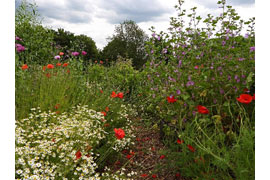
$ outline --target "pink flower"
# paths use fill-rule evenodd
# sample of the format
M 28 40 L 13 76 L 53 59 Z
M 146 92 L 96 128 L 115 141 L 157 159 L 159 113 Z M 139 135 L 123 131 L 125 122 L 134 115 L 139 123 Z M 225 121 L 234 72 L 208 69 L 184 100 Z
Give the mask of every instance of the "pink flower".
M 88 53 L 86 51 L 82 51 L 82 55 L 86 56 L 85 55 Z

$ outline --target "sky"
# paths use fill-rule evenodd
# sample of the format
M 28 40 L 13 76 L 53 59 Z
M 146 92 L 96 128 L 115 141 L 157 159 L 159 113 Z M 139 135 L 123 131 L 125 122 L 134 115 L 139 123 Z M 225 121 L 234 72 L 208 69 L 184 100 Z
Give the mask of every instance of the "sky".
M 174 7 L 178 2 L 178 0 L 106 0 L 46 0 L 35 0 L 39 12 L 43 18 L 43 25 L 50 28 L 57 30 L 58 28 L 62 28 L 77 35 L 84 34 L 90 37 L 95 41 L 98 48 L 101 49 L 108 44 L 107 38 L 113 35 L 116 25 L 118 25 L 125 20 L 134 20 L 144 32 L 149 35 L 152 33 L 148 30 L 153 25 L 157 31 L 166 31 L 169 27 L 170 17 L 177 17 L 177 12 Z M 207 14 L 218 15 L 222 12 L 218 7 L 217 0 L 186 0 L 183 7 L 189 13 L 191 8 L 195 6 L 197 7 L 197 14 L 204 18 Z M 251 17 L 255 17 L 255 4 L 254 0 L 227 0 L 227 5 L 232 5 L 243 19 L 247 20 Z M 18 6 L 20 0 L 16 0 L 16 6 Z M 32 0 L 27 0 L 31 2 Z

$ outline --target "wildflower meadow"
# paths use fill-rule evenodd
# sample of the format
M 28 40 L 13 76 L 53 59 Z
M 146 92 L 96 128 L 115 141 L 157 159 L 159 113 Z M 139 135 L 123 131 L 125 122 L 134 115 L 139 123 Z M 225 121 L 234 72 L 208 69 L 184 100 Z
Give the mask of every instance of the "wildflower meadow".
M 140 63 L 129 57 L 124 57 L 120 52 L 117 58 L 106 57 L 116 49 L 107 47 L 102 53 L 96 50 L 95 42 L 86 36 L 73 36 L 63 31 L 56 32 L 42 25 L 36 6 L 25 1 L 16 9 L 15 34 L 15 91 L 16 123 L 15 175 L 16 179 L 81 180 L 127 180 L 155 179 L 164 180 L 243 180 L 255 179 L 255 18 L 251 17 L 248 21 L 242 20 L 235 9 L 223 0 L 217 1 L 217 8 L 220 7 L 220 16 L 209 15 L 204 20 L 196 11 L 196 7 L 186 10 L 182 8 L 184 1 L 179 0 L 175 8 L 178 15 L 170 19 L 170 26 L 167 32 L 157 32 L 154 27 L 150 29 L 152 33 L 150 37 L 146 38 L 141 53 L 145 53 Z M 75 39 L 63 45 L 64 40 L 71 37 Z M 118 47 L 118 41 L 111 41 Z

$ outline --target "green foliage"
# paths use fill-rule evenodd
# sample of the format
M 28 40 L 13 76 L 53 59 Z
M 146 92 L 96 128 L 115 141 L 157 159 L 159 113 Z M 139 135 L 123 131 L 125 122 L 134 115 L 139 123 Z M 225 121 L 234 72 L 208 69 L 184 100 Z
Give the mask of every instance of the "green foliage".
M 131 58 L 133 67 L 137 69 L 141 68 L 146 61 L 146 54 L 145 49 L 144 47 L 145 43 L 148 39 L 147 35 L 144 33 L 134 21 L 128 20 L 130 21 L 125 21 L 119 25 L 115 27 L 115 33 L 113 37 L 109 38 L 110 42 L 108 44 L 103 50 L 102 55 L 104 59 L 116 60 L 118 55 L 119 55 L 125 58 Z
M 27 1 L 23 0 L 20 5 L 16 10 L 15 19 L 15 35 L 23 40 L 15 42 L 22 45 L 25 47 L 25 51 L 18 53 L 17 51 L 15 55 L 19 57 L 19 61 L 23 63 L 38 63 L 36 64 L 48 63 L 54 56 L 54 50 L 52 46 L 53 40 L 53 33 L 49 29 L 45 28 L 41 25 L 41 20 L 40 16 L 37 11 L 37 5 L 29 3 Z

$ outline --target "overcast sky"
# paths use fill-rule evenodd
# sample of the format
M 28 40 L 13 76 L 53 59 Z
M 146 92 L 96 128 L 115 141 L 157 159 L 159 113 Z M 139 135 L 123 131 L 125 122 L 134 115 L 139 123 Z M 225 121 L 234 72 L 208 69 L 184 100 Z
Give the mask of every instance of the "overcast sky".
M 61 28 L 74 33 L 77 35 L 84 34 L 91 37 L 95 41 L 98 48 L 102 49 L 107 43 L 106 38 L 113 34 L 116 25 L 125 20 L 134 20 L 149 36 L 151 31 L 147 30 L 153 25 L 157 31 L 166 31 L 169 26 L 170 17 L 176 17 L 176 12 L 174 8 L 174 5 L 178 4 L 178 0 L 101 0 L 35 0 L 38 7 L 39 12 L 44 19 L 42 24 L 53 29 Z M 190 10 L 190 8 L 196 6 L 198 15 L 204 17 L 208 14 L 219 15 L 222 9 L 218 9 L 217 0 L 187 0 L 184 4 L 184 9 Z M 251 17 L 255 17 L 255 7 L 254 0 L 228 0 L 226 4 L 232 5 L 243 19 L 247 20 Z M 16 2 L 16 7 L 18 4 L 16 0 Z

